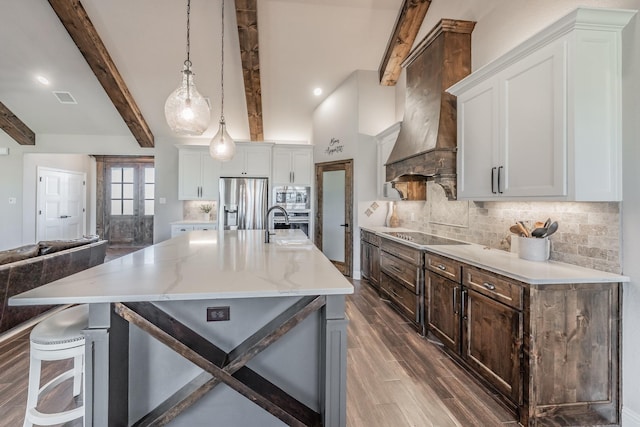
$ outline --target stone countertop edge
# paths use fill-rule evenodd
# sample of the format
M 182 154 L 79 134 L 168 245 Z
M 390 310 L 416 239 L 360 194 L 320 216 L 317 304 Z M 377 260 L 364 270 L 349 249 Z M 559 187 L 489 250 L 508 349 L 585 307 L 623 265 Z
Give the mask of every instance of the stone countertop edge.
M 9 298 L 9 305 L 27 305 L 153 301 L 219 300 L 227 299 L 278 297 L 295 297 L 317 295 L 345 295 L 354 293 L 353 286 L 300 230 L 277 230 L 273 243 L 264 244 L 264 230 L 241 230 L 212 233 L 208 231 L 197 231 L 186 233 L 105 263 Z M 308 243 L 299 245 L 277 244 L 276 239 Z
M 170 225 L 191 225 L 198 224 L 215 225 L 217 224 L 217 220 L 204 221 L 205 220 L 180 220 L 172 222 L 171 221 Z
M 407 232 L 417 231 L 404 228 L 374 227 L 360 227 L 383 237 L 419 249 L 440 255 L 532 285 L 586 283 L 601 283 L 630 282 L 630 277 L 555 261 L 530 261 L 518 258 L 517 254 L 472 243 L 464 245 L 418 245 L 399 238 L 394 238 L 383 233 L 392 231 Z

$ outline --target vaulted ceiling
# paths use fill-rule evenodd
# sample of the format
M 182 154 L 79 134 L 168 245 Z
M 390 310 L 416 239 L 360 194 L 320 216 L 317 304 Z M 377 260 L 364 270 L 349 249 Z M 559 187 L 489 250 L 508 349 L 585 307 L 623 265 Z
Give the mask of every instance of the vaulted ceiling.
M 306 142 L 311 141 L 313 109 L 355 70 L 378 70 L 385 84 L 392 84 L 397 79 L 392 70 L 412 42 L 407 33 L 418 31 L 416 43 L 442 18 L 477 20 L 507 0 L 256 0 L 252 11 L 253 0 L 226 0 L 225 23 L 225 116 L 229 133 L 237 140 L 256 140 Z M 146 130 L 131 130 L 131 118 L 138 114 L 132 106 L 128 116 L 115 107 L 50 4 L 66 5 L 64 0 L 17 0 L 0 2 L 0 96 L 0 127 L 12 136 L 16 135 L 28 144 L 40 134 L 100 135 L 135 136 L 141 146 L 150 146 Z M 174 137 L 164 119 L 164 103 L 168 95 L 178 86 L 186 53 L 186 0 L 79 0 L 148 127 L 148 133 L 157 139 Z M 211 101 L 211 124 L 201 138 L 208 140 L 215 134 L 220 113 L 220 28 L 221 0 L 191 0 L 191 56 L 197 89 Z M 246 99 L 242 57 L 246 69 L 259 71 L 259 85 L 256 73 L 249 73 L 247 91 L 255 95 Z M 69 92 L 78 104 L 61 104 L 54 93 Z M 22 120 L 9 128 L 1 123 L 12 114 Z M 51 80 L 48 87 L 36 81 L 38 74 Z M 259 47 L 259 62 L 252 56 L 255 42 Z M 259 37 L 252 39 L 256 16 Z M 315 97 L 312 90 L 321 87 L 324 94 Z M 402 26 L 395 28 L 396 19 L 406 19 Z M 417 25 L 428 8 L 428 13 L 421 26 Z
M 311 139 L 311 114 L 314 108 L 355 69 L 377 70 L 403 0 L 258 0 L 257 5 L 263 128 L 264 140 L 307 141 Z M 0 11 L 0 101 L 37 134 L 131 135 L 131 131 L 109 98 L 49 3 L 43 0 L 21 0 L 1 3 Z M 173 136 L 165 122 L 163 109 L 166 97 L 178 86 L 186 53 L 186 0 L 80 0 L 85 10 L 155 138 Z M 220 0 L 191 0 L 191 57 L 197 87 L 202 94 L 210 98 L 212 106 L 212 122 L 202 138 L 211 138 L 216 131 L 220 110 Z M 226 0 L 225 21 L 225 114 L 230 134 L 238 140 L 251 140 L 234 1 Z M 52 91 L 69 92 L 78 104 L 61 104 Z M 46 86 L 35 81 L 38 74 L 47 77 L 51 84 Z M 312 94 L 314 87 L 323 88 L 323 95 L 317 97 Z

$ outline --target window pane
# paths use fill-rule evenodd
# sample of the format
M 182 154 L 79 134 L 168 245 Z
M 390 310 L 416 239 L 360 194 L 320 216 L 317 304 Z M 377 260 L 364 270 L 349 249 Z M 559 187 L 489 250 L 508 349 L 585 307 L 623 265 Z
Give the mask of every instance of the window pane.
M 121 184 L 112 184 L 111 187 L 111 198 L 114 199 L 121 199 L 122 197 L 122 193 Z
M 122 168 L 117 168 L 113 167 L 112 169 L 111 167 L 111 182 L 115 183 L 120 182 L 122 182 Z
M 153 199 L 155 198 L 154 193 L 154 189 L 155 185 L 153 184 L 145 184 L 145 193 L 144 198 L 147 199 Z
M 147 167 L 149 168 L 145 168 L 144 172 L 145 174 L 145 182 L 148 183 L 154 183 L 155 181 L 155 169 L 151 167 Z
M 124 200 L 122 201 L 123 205 L 123 211 L 122 209 L 123 215 L 133 215 L 133 200 Z
M 134 188 L 133 184 L 124 184 L 122 185 L 123 189 L 122 198 L 127 199 L 133 199 L 133 197 L 134 191 L 133 193 Z
M 145 200 L 144 205 L 144 214 L 147 215 L 154 215 L 154 200 Z
M 122 202 L 119 200 L 112 200 L 111 203 L 111 215 L 121 215 L 122 209 Z
M 128 183 L 134 182 L 134 169 L 132 168 L 124 168 L 122 169 L 123 173 L 123 182 L 130 182 Z

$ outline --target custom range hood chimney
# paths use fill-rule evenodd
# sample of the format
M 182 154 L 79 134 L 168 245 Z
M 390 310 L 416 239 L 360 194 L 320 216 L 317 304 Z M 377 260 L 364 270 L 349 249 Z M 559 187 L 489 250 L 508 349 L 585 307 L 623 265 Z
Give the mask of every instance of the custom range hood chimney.
M 456 200 L 456 97 L 444 91 L 469 74 L 471 70 L 471 34 L 476 22 L 442 19 L 410 54 L 402 65 L 406 70 L 406 93 L 404 117 L 399 135 L 386 164 L 386 181 L 391 181 L 392 186 L 400 191 L 405 200 L 426 200 L 426 180 L 432 180 L 441 185 L 450 200 Z

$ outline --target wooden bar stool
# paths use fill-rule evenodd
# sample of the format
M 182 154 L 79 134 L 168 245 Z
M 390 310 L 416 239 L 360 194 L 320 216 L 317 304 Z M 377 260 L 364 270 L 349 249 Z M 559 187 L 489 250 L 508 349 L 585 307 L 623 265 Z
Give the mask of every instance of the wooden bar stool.
M 66 309 L 47 318 L 34 327 L 30 335 L 30 365 L 27 402 L 25 416 L 24 427 L 30 427 L 34 424 L 47 426 L 64 423 L 84 416 L 84 404 L 71 410 L 54 413 L 42 413 L 36 409 L 39 397 L 54 387 L 66 380 L 73 378 L 73 397 L 78 396 L 82 390 L 84 367 L 85 339 L 82 332 L 88 325 L 88 305 L 80 305 Z M 59 375 L 40 388 L 41 362 L 62 360 L 74 358 L 73 368 Z

